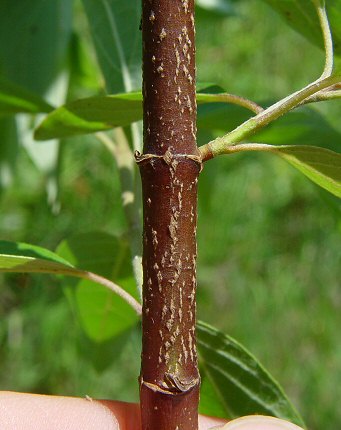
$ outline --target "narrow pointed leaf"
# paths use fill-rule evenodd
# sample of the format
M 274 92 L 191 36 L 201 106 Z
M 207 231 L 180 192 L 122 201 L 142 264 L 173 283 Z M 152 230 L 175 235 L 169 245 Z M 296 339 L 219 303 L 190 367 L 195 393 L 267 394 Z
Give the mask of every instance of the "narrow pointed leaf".
M 135 92 L 103 96 L 98 96 L 74 101 L 58 108 L 45 117 L 43 121 L 35 131 L 35 138 L 38 140 L 46 140 L 103 131 L 120 126 L 126 126 L 142 119 L 142 95 L 140 91 Z M 219 94 L 211 94 L 204 92 L 197 93 L 197 104 L 221 102 L 224 100 L 219 99 Z M 199 88 L 206 89 L 205 85 Z
M 279 147 L 273 147 L 272 152 L 277 154 L 283 158 L 299 170 L 311 180 L 323 188 L 335 195 L 341 198 L 341 155 L 327 149 L 311 146 L 281 146 Z
M 288 24 L 289 25 L 308 39 L 309 41 L 323 49 L 324 45 L 320 26 L 317 14 L 313 2 L 310 0 L 263 0 L 279 13 Z M 336 55 L 341 55 L 341 0 L 327 0 L 326 4 L 328 16 L 332 32 L 334 44 L 334 51 Z
M 96 269 L 105 274 L 107 279 L 111 277 L 119 278 L 126 289 L 134 290 L 134 279 L 131 273 L 126 270 L 126 248 L 122 248 L 116 239 L 106 235 L 97 234 L 79 236 L 64 242 L 58 249 L 73 261 L 79 263 L 81 269 L 74 267 L 69 261 L 46 249 L 24 243 L 0 241 L 0 272 L 35 273 L 48 273 L 58 275 L 67 275 L 62 280 L 63 285 L 77 287 L 76 296 L 80 317 L 86 332 L 92 340 L 101 341 L 114 336 L 133 326 L 138 319 L 137 313 L 121 296 L 98 284 L 88 279 L 93 279 L 89 269 Z
M 47 116 L 36 130 L 35 137 L 38 140 L 46 140 L 54 138 L 61 138 L 76 135 L 91 133 L 107 130 L 120 126 L 125 126 L 142 119 L 142 97 L 140 92 L 133 93 L 119 94 L 112 96 L 100 96 L 83 99 L 71 102 L 53 111 Z
M 107 130 L 117 126 L 125 126 L 142 119 L 142 92 L 137 92 L 117 94 L 113 95 L 92 97 L 71 102 L 51 112 L 36 129 L 35 136 L 36 140 L 45 140 L 97 132 Z M 281 144 L 287 143 L 294 144 L 306 141 L 318 145 L 321 140 L 335 142 L 340 139 L 340 135 L 320 113 L 310 107 L 305 106 L 288 114 L 257 134 L 257 139 L 263 142 Z M 198 112 L 198 128 L 228 132 L 253 114 L 243 107 L 227 103 L 220 97 L 224 90 L 212 84 L 197 84 L 197 101 L 200 106 Z M 328 148 L 334 149 L 332 143 Z
M 24 243 L 11 242 L 5 241 L 0 241 L 0 272 L 42 273 L 48 273 L 68 275 L 78 275 L 81 271 L 73 266 L 67 261 L 56 254 L 44 248 Z
M 52 111 L 53 107 L 51 106 L 40 97 L 37 95 L 13 83 L 4 79 L 0 78 L 0 115 L 9 115 L 19 113 L 37 113 L 42 112 L 47 113 Z
M 279 385 L 246 349 L 233 339 L 203 322 L 198 322 L 197 327 L 199 358 L 202 369 L 201 373 L 203 381 L 201 397 L 200 412 L 210 415 L 217 414 L 226 418 L 232 418 L 252 414 L 260 414 L 274 416 L 291 421 L 299 425 L 304 426 L 303 420 L 296 411 Z
M 62 283 L 65 288 L 71 287 L 68 293 L 72 299 L 75 310 L 79 317 L 80 323 L 86 334 L 94 341 L 100 342 L 110 339 L 136 324 L 138 317 L 135 311 L 120 297 L 88 280 L 83 280 L 67 278 L 63 278 Z M 133 296 L 137 293 L 131 265 L 129 250 L 127 244 L 121 240 L 109 234 L 98 232 L 92 232 L 77 235 L 62 242 L 57 249 L 58 254 L 70 261 L 79 268 L 97 273 L 117 283 Z

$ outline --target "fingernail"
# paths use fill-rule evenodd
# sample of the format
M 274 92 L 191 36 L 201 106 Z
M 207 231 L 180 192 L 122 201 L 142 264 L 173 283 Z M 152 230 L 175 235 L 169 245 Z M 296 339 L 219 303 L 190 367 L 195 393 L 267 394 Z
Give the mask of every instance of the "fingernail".
M 223 426 L 218 426 L 210 428 L 210 430 L 274 430 L 303 430 L 302 428 L 292 423 L 277 418 L 257 415 L 253 416 L 248 416 L 239 418 L 231 421 Z

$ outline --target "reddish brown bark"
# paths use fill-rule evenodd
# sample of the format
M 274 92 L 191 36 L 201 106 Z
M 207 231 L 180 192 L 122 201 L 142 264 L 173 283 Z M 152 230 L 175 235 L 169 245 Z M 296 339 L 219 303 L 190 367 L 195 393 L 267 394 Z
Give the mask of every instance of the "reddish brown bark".
M 195 296 L 196 286 L 196 249 L 197 185 L 201 164 L 196 144 L 195 57 L 193 0 L 143 0 L 143 15 L 142 20 L 143 42 L 144 147 L 144 153 L 136 155 L 142 177 L 144 217 L 143 258 L 144 281 L 143 290 L 143 315 L 142 319 L 143 335 L 140 393 L 143 430 L 196 430 L 199 389 L 195 332 L 196 312 Z

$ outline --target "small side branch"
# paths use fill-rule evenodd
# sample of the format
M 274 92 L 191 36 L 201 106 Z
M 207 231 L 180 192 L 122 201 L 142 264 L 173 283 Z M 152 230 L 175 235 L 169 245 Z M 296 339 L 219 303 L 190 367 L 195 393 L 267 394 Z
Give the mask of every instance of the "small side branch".
M 323 91 L 322 91 L 311 96 L 304 100 L 301 104 L 302 105 L 318 102 L 332 100 L 341 98 L 341 90 L 333 89 L 327 89 Z
M 244 140 L 292 109 L 298 106 L 308 98 L 326 88 L 336 85 L 340 85 L 341 79 L 341 75 L 334 75 L 314 82 L 274 104 L 257 115 L 251 118 L 223 137 L 219 137 L 199 148 L 203 161 L 206 161 L 218 155 L 226 153 L 226 147 L 234 145 Z
M 289 111 L 303 104 L 319 101 L 340 98 L 340 93 L 341 75 L 332 75 L 333 69 L 333 44 L 331 31 L 325 7 L 325 0 L 312 0 L 316 8 L 323 36 L 325 51 L 325 65 L 322 75 L 315 81 L 298 91 L 281 100 L 268 108 L 259 112 L 256 116 L 251 118 L 223 137 L 219 137 L 199 148 L 203 162 L 218 155 L 223 154 L 228 152 L 227 147 L 237 144 Z M 322 91 L 334 85 L 334 90 Z
M 269 152 L 273 151 L 274 147 L 273 145 L 260 143 L 242 143 L 244 144 L 233 145 L 235 146 L 230 146 L 226 148 L 225 154 L 231 154 L 240 152 L 255 151 Z

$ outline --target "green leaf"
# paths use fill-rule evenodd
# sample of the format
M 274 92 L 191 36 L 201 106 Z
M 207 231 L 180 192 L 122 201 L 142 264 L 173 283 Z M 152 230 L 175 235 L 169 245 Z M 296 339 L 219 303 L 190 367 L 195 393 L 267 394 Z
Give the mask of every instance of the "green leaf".
M 321 29 L 315 7 L 312 1 L 308 0 L 263 0 L 279 13 L 289 25 L 308 39 L 309 41 L 323 49 L 324 47 Z M 334 51 L 336 55 L 341 55 L 341 0 L 327 0 L 326 3 L 328 16 L 333 37 L 334 47 Z
M 44 94 L 59 73 L 66 59 L 67 49 L 71 33 L 72 4 L 71 0 L 56 0 L 52 1 L 40 0 L 21 1 L 3 0 L 0 3 L 0 48 L 0 66 L 1 74 L 15 83 L 40 95 Z
M 142 97 L 141 92 L 135 92 L 104 96 L 92 97 L 71 102 L 51 112 L 36 129 L 35 136 L 36 140 L 45 140 L 108 130 L 117 126 L 125 126 L 142 118 Z M 326 143 L 330 149 L 334 149 L 341 138 L 340 134 L 327 122 L 321 114 L 311 107 L 305 106 L 284 116 L 274 123 L 259 132 L 256 136 L 256 140 L 268 143 L 283 144 L 298 144 L 304 141 L 309 141 L 313 145 L 319 145 L 321 141 Z M 231 130 L 250 117 L 250 112 L 240 106 L 219 102 L 215 98 L 219 93 L 223 93 L 223 89 L 212 84 L 199 84 L 197 88 L 198 116 L 198 129 L 213 130 L 226 132 Z
M 291 404 L 279 385 L 245 348 L 231 338 L 214 328 L 202 322 L 198 322 L 197 329 L 199 360 L 202 367 L 201 373 L 203 380 L 200 408 L 201 413 L 212 415 L 216 414 L 225 418 L 232 418 L 252 414 L 270 415 L 291 421 L 299 425 L 304 426 L 302 419 Z
M 135 311 L 120 297 L 90 281 L 64 278 L 62 282 L 65 287 L 72 287 L 68 294 L 72 296 L 75 309 L 79 316 L 81 325 L 88 336 L 93 340 L 100 342 L 110 339 L 136 324 L 138 317 Z M 92 233 L 80 234 L 62 242 L 57 249 L 58 254 L 82 269 L 97 273 L 117 283 L 132 295 L 135 295 L 136 289 L 130 261 L 129 250 L 127 244 L 115 237 L 105 233 L 93 232 Z
M 42 273 L 48 273 L 78 276 L 81 271 L 72 266 L 69 262 L 65 260 L 56 254 L 46 249 L 36 246 L 23 243 L 0 241 L 0 272 Z
M 142 96 L 140 92 L 118 94 L 111 96 L 104 96 L 92 97 L 71 102 L 55 110 L 45 117 L 43 121 L 36 130 L 35 137 L 38 140 L 45 140 L 89 133 L 106 130 L 119 126 L 125 126 L 142 119 Z
M 40 97 L 37 95 L 15 84 L 0 77 L 0 115 L 9 115 L 19 113 L 37 113 L 42 112 L 47 113 L 53 110 L 53 107 L 51 106 Z
M 83 0 L 83 4 L 85 9 L 90 26 L 91 32 L 100 66 L 106 82 L 106 88 L 109 93 L 116 93 L 135 90 L 141 87 L 141 48 L 142 44 L 141 35 L 139 28 L 141 16 L 141 7 L 140 0 Z
M 62 281 L 63 285 L 77 287 L 75 295 L 82 324 L 89 337 L 96 341 L 102 341 L 114 336 L 133 326 L 138 319 L 137 314 L 128 303 L 119 296 L 111 291 L 87 279 L 89 276 L 88 272 L 94 269 L 99 273 L 105 275 L 107 279 L 112 277 L 120 281 L 124 288 L 134 293 L 134 279 L 127 263 L 129 259 L 128 248 L 117 239 L 103 233 L 91 233 L 77 236 L 60 244 L 59 251 L 74 262 L 79 263 L 80 269 L 76 268 L 68 261 L 59 255 L 40 247 L 23 243 L 0 241 L 0 272 L 41 273 L 47 273 L 66 276 Z M 83 279 L 68 278 L 70 276 Z
M 335 195 L 341 198 L 341 155 L 327 149 L 311 146 L 303 146 L 287 146 L 273 147 L 272 152 L 277 154 L 283 158 L 299 170 L 311 180 L 323 188 Z
M 74 101 L 58 108 L 45 117 L 43 121 L 38 127 L 35 132 L 35 138 L 38 140 L 48 140 L 54 138 L 59 138 L 107 130 L 119 126 L 123 127 L 142 119 L 142 95 L 140 91 L 129 93 L 124 93 L 106 96 L 98 96 Z M 220 102 L 216 98 L 217 94 L 211 94 L 204 92 L 197 93 L 197 104 Z M 214 90 L 218 88 L 208 84 L 200 86 L 203 90 Z

